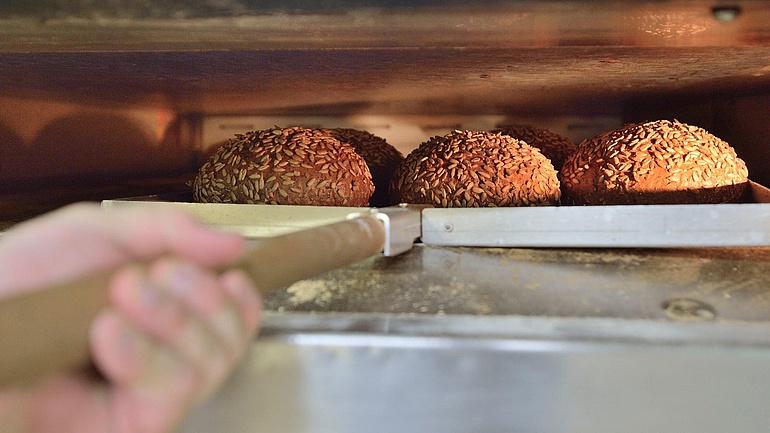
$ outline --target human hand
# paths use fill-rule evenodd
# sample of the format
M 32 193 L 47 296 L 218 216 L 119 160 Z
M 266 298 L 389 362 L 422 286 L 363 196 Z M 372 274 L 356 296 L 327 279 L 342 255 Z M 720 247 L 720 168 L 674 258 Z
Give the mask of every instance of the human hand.
M 125 266 L 117 272 L 109 287 L 111 307 L 101 313 L 92 326 L 91 339 L 93 360 L 105 378 L 97 378 L 83 371 L 58 375 L 31 389 L 0 390 L 0 431 L 71 432 L 110 431 L 131 433 L 168 431 L 176 426 L 187 412 L 217 388 L 240 358 L 257 327 L 261 306 L 250 280 L 239 271 L 229 271 L 219 275 L 212 270 L 232 262 L 243 253 L 244 243 L 241 237 L 219 233 L 196 223 L 183 213 L 151 210 L 145 208 L 105 211 L 94 205 L 79 204 L 19 225 L 0 239 L 0 295 L 30 290 L 106 268 L 113 268 L 134 260 L 153 260 L 149 267 Z

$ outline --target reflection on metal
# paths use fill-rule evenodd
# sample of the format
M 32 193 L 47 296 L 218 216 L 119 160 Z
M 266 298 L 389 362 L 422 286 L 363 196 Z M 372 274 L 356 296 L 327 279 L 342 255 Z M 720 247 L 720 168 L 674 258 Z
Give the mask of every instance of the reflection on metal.
M 259 338 L 244 363 L 216 398 L 196 413 L 181 427 L 183 433 L 336 432 L 484 432 L 527 431 L 547 433 L 582 433 L 607 432 L 646 433 L 670 428 L 681 433 L 740 431 L 764 431 L 770 420 L 766 409 L 770 401 L 770 343 L 767 325 L 723 324 L 679 324 L 651 321 L 458 317 L 413 318 L 401 316 L 379 316 L 380 331 L 372 331 L 364 318 L 328 315 L 312 318 L 305 315 L 291 317 L 269 314 L 264 321 L 268 331 Z
M 726 22 L 731 22 L 740 16 L 742 12 L 742 8 L 737 5 L 718 5 L 713 7 L 712 8 L 712 13 L 715 19 L 719 21 Z
M 386 257 L 396 256 L 412 249 L 414 242 L 421 236 L 421 212 L 424 206 L 403 204 L 402 205 L 377 209 L 371 209 L 366 212 L 358 212 L 347 215 L 348 219 L 364 216 L 371 216 L 377 218 L 384 224 L 386 237 L 385 244 L 382 255 Z
M 641 10 L 635 15 L 630 16 L 627 18 L 638 30 L 650 35 L 658 37 L 665 40 L 668 39 L 687 38 L 706 31 L 718 23 L 705 7 L 698 11 L 693 11 L 666 13 L 662 14 L 651 9 L 646 12 Z
M 709 304 L 695 300 L 683 298 L 679 298 L 666 301 L 663 305 L 664 310 L 670 319 L 680 321 L 703 321 L 714 320 L 717 316 L 716 311 Z

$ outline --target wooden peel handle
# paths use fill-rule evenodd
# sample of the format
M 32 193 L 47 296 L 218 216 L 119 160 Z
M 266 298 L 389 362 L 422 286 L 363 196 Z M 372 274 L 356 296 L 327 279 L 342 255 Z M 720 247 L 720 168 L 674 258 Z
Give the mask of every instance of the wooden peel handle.
M 53 373 L 86 366 L 90 360 L 88 340 L 90 324 L 108 302 L 107 289 L 113 270 L 16 296 L 0 301 L 0 386 L 28 384 Z M 385 241 L 385 228 L 379 220 L 367 216 L 258 241 L 234 267 L 242 269 L 251 277 L 263 295 L 292 283 L 375 255 L 382 251 Z

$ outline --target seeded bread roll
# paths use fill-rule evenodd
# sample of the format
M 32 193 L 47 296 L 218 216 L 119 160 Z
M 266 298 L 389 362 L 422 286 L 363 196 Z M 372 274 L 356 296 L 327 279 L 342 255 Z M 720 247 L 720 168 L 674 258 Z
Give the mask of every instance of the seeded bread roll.
M 562 168 L 561 177 L 565 197 L 575 204 L 594 205 L 617 204 L 640 204 L 719 203 L 742 201 L 748 186 L 748 172 L 744 161 L 740 159 L 730 145 L 701 128 L 674 121 L 660 120 L 641 124 L 631 124 L 616 130 L 607 132 L 579 143 L 577 152 L 569 157 Z
M 220 148 L 200 169 L 193 184 L 194 201 L 208 203 L 255 203 L 293 205 L 346 206 L 367 206 L 374 189 L 369 171 L 363 158 L 355 152 L 352 146 L 341 142 L 320 131 L 297 127 L 249 132 L 244 135 L 238 135 Z
M 566 158 L 576 151 L 577 147 L 570 139 L 543 128 L 517 125 L 508 126 L 492 131 L 501 133 L 523 141 L 530 145 L 539 149 L 551 162 L 557 170 L 560 170 Z
M 391 193 L 402 202 L 428 204 L 440 207 L 490 207 L 552 205 L 559 203 L 560 193 L 557 173 L 550 161 L 535 148 L 519 140 L 497 133 L 459 130 L 442 137 L 437 136 L 422 144 L 408 155 L 396 171 L 391 186 Z
M 350 144 L 358 154 L 362 156 L 367 163 L 375 188 L 374 193 L 370 199 L 370 205 L 380 207 L 392 205 L 397 202 L 390 197 L 389 190 L 389 185 L 392 179 L 393 173 L 404 158 L 400 152 L 383 138 L 374 135 L 366 131 L 348 128 L 323 129 L 323 131 L 342 142 Z

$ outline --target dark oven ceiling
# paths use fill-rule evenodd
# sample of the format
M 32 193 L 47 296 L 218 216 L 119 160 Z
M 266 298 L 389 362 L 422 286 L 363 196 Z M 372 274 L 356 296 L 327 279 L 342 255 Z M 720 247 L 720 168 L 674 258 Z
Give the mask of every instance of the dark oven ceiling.
M 55 1 L 34 2 L 4 2 L 0 10 L 0 94 L 13 97 L 54 99 L 98 104 L 149 105 L 205 113 L 319 112 L 330 113 L 369 112 L 463 113 L 536 111 L 593 113 L 617 110 L 622 103 L 639 98 L 758 94 L 767 90 L 770 54 L 770 4 L 763 1 L 683 1 L 649 2 L 565 1 L 471 2 L 449 1 L 281 1 Z

